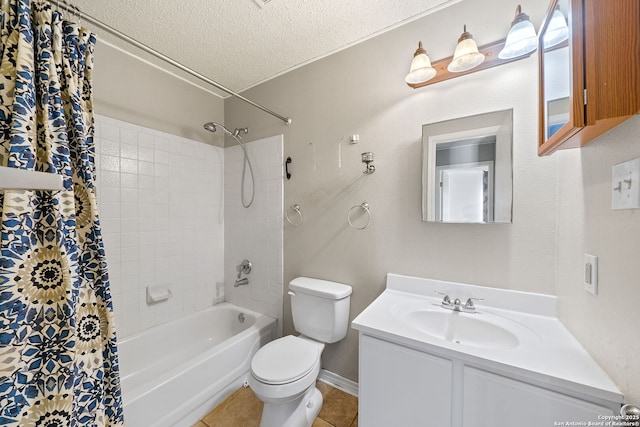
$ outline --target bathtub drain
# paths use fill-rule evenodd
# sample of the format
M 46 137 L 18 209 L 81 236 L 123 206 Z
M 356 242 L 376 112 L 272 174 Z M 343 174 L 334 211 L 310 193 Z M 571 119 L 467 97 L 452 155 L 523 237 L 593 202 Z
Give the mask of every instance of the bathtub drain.
M 240 323 L 244 323 L 245 319 L 246 318 L 244 313 L 241 312 L 240 314 L 239 312 L 238 319 Z

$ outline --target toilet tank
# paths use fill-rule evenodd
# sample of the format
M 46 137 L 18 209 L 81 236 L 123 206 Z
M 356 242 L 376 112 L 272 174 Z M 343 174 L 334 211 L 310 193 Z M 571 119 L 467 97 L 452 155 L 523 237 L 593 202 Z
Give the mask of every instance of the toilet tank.
M 295 329 L 304 336 L 326 343 L 333 343 L 345 338 L 348 328 L 349 320 L 350 298 L 352 290 L 351 286 L 335 282 L 305 277 L 298 277 L 290 282 L 289 287 L 291 298 L 292 315 Z

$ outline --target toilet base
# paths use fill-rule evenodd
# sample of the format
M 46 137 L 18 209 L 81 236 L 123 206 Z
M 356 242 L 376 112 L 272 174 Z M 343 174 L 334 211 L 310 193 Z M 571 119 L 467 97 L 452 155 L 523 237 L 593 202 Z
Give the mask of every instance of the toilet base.
M 322 407 L 323 401 L 321 392 L 313 385 L 303 393 L 301 397 L 285 403 L 265 403 L 261 418 L 260 427 L 311 427 Z

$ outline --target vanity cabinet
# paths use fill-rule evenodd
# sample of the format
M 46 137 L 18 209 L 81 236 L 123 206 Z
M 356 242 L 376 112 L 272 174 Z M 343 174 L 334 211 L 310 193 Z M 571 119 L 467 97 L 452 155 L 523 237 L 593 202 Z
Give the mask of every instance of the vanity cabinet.
M 539 34 L 540 101 L 539 155 L 548 155 L 559 149 L 579 147 L 636 114 L 640 109 L 640 2 L 636 0 L 552 0 Z M 555 25 L 550 25 L 556 8 L 562 13 L 568 25 L 568 39 L 553 46 L 549 41 Z
M 571 421 L 580 422 L 597 422 L 602 415 L 614 415 L 613 409 L 604 402 L 596 402 L 554 390 L 552 379 L 543 380 L 543 386 L 506 376 L 463 359 L 430 353 L 360 333 L 359 384 L 359 422 L 361 426 L 372 427 L 402 426 L 407 427 L 537 427 L 559 425 L 554 423 Z

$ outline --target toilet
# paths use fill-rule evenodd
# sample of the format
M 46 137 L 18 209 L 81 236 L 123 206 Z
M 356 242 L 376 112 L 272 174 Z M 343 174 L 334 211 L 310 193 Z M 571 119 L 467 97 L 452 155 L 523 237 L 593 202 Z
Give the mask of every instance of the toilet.
M 260 427 L 310 427 L 316 418 L 322 406 L 322 395 L 315 385 L 320 369 L 322 351 L 326 343 L 334 343 L 343 339 L 346 335 L 348 327 L 351 287 L 344 284 L 305 277 L 298 277 L 289 283 L 294 328 L 302 335 L 297 336 L 289 335 L 270 342 L 257 351 L 252 360 L 249 384 L 256 395 L 264 404 Z

